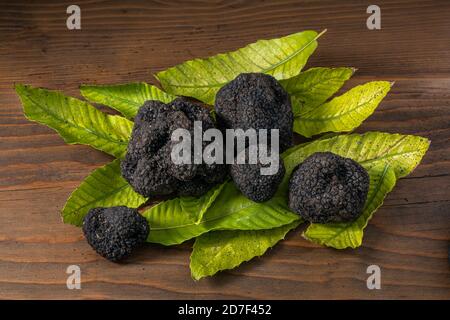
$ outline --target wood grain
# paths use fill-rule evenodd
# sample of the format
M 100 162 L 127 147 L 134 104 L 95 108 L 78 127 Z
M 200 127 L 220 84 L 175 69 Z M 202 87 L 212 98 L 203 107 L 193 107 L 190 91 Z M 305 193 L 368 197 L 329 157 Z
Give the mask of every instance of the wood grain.
M 369 32 L 365 25 L 367 1 L 235 1 L 121 1 L 113 2 L 96 0 L 78 1 L 82 11 L 82 30 L 70 31 L 65 28 L 66 9 L 73 1 L 1 1 L 0 7 L 0 298 L 125 298 L 150 299 L 205 298 L 273 298 L 277 299 L 346 298 L 390 299 L 395 298 L 450 299 L 449 241 L 450 235 L 450 1 L 377 1 L 382 11 L 382 30 Z M 79 96 L 78 87 L 81 83 L 119 83 L 135 81 L 154 82 L 152 74 L 185 60 L 235 49 L 261 38 L 276 37 L 306 29 L 320 30 L 328 28 L 308 66 L 353 66 L 360 69 L 348 86 L 374 79 L 396 81 L 395 86 L 373 116 L 359 128 L 359 132 L 374 130 L 424 135 L 432 141 L 430 149 L 420 166 L 408 177 L 401 180 L 372 220 L 366 232 L 363 246 L 356 250 L 339 251 L 320 247 L 303 240 L 298 232 L 291 233 L 287 239 L 261 258 L 210 279 L 195 282 L 190 279 L 188 264 L 192 242 L 174 247 L 147 245 L 123 265 L 110 263 L 97 256 L 86 243 L 79 229 L 62 223 L 59 214 L 69 194 L 90 171 L 111 160 L 108 156 L 84 146 L 68 146 L 51 129 L 26 121 L 12 86 L 17 82 L 63 90 L 68 94 Z M 66 267 L 75 263 L 82 268 L 82 290 L 66 289 Z M 382 272 L 382 290 L 366 289 L 366 267 L 372 264 L 380 265 Z

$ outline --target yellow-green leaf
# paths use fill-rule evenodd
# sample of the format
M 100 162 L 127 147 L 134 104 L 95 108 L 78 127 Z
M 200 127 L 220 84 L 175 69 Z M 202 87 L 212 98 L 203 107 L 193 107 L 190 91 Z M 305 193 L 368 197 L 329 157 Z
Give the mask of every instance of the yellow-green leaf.
M 62 211 L 63 222 L 81 226 L 84 217 L 90 209 L 97 207 L 126 206 L 133 208 L 137 208 L 145 202 L 146 198 L 136 193 L 128 183 L 122 178 L 120 170 L 120 161 L 116 159 L 112 162 L 104 166 L 93 171 L 80 185 L 71 195 L 67 201 Z
M 348 247 L 358 247 L 361 243 L 364 229 L 372 215 L 381 204 L 387 193 L 394 187 L 396 180 L 409 174 L 420 162 L 429 147 L 429 141 L 425 138 L 418 136 L 370 132 L 365 134 L 342 135 L 326 139 L 315 141 L 303 146 L 291 148 L 284 159 L 286 172 L 290 172 L 307 157 L 316 152 L 332 152 L 341 156 L 351 158 L 359 163 L 368 171 L 371 181 L 370 190 L 363 214 L 356 222 L 335 224 L 311 224 L 304 235 L 310 240 L 318 243 L 340 249 Z
M 221 190 L 214 189 L 198 199 L 182 197 L 162 202 L 143 213 L 151 225 L 148 241 L 168 245 L 178 244 L 213 230 L 252 230 L 269 229 L 290 223 L 299 219 L 298 215 L 290 212 L 288 208 L 285 194 L 275 195 L 270 201 L 263 203 L 256 203 L 244 197 L 232 182 L 227 182 L 220 186 Z M 208 205 L 203 213 L 197 208 L 208 200 Z M 214 197 L 212 202 L 210 196 Z
M 409 174 L 420 162 L 429 147 L 429 140 L 423 137 L 411 135 L 394 134 L 379 132 L 369 132 L 362 134 L 352 134 L 335 136 L 328 139 L 317 140 L 305 145 L 295 146 L 287 151 L 287 155 L 284 159 L 287 174 L 289 173 L 300 163 L 310 155 L 316 152 L 332 152 L 341 156 L 350 158 L 358 162 L 367 170 L 380 164 L 389 164 L 390 168 L 394 170 L 397 178 L 403 177 Z
M 280 81 L 280 83 L 290 95 L 294 116 L 298 116 L 303 113 L 322 104 L 338 91 L 342 86 L 353 74 L 355 69 L 347 67 L 329 68 L 318 67 L 309 69 L 292 78 Z
M 291 78 L 299 73 L 317 46 L 317 38 L 322 34 L 318 34 L 314 31 L 305 31 L 276 39 L 266 40 L 260 40 L 238 50 L 228 53 L 215 55 L 209 58 L 191 60 L 158 73 L 156 76 L 164 89 L 171 94 L 192 97 L 209 104 L 213 104 L 218 90 L 224 85 L 232 80 L 241 73 L 256 72 L 270 74 L 279 80 Z
M 297 115 L 294 120 L 294 131 L 306 137 L 310 137 L 325 132 L 343 132 L 350 131 L 358 127 L 367 117 L 371 115 L 390 89 L 392 83 L 384 81 L 374 81 L 353 88 L 342 95 L 333 99 L 330 101 L 313 108 L 306 108 Z
M 108 106 L 118 111 L 128 118 L 133 119 L 144 102 L 148 100 L 158 100 L 165 103 L 172 102 L 176 97 L 165 92 L 154 86 L 144 83 L 128 83 L 130 84 L 108 85 L 82 85 L 80 88 L 81 94 L 88 100 L 92 102 Z
M 224 187 L 226 183 L 224 183 L 214 187 L 201 197 L 179 197 L 161 202 L 147 210 L 142 214 L 149 221 L 150 231 L 147 241 L 158 243 L 165 245 L 172 245 L 181 243 L 202 233 L 200 230 L 204 230 L 204 214 L 216 199 Z
M 16 85 L 16 90 L 22 102 L 25 116 L 30 120 L 35 121 L 48 126 L 58 132 L 67 144 L 86 144 L 119 158 L 124 156 L 133 125 L 131 121 L 119 116 L 109 115 L 103 113 L 87 103 L 77 99 L 63 95 L 61 92 L 47 90 L 19 84 L 20 85 Z
M 213 275 L 220 271 L 237 267 L 242 263 L 250 260 L 255 257 L 263 255 L 267 250 L 283 239 L 289 231 L 297 227 L 301 221 L 297 221 L 280 227 L 266 230 L 246 231 L 216 231 L 205 234 L 197 238 L 194 245 L 190 260 L 191 275 L 194 280 L 198 280 L 204 277 Z
M 365 207 L 362 214 L 354 222 L 346 223 L 311 224 L 303 234 L 305 238 L 313 242 L 338 249 L 342 249 L 350 247 L 354 248 L 358 247 L 362 244 L 363 232 L 373 214 L 382 204 L 386 195 L 392 190 L 395 185 L 396 181 L 395 171 L 390 168 L 389 164 L 381 164 L 369 170 L 370 184 L 368 196 Z

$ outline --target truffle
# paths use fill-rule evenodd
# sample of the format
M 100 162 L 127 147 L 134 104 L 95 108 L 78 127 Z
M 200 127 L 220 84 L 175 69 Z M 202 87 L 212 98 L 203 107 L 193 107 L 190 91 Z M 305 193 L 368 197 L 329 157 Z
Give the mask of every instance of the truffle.
M 262 175 L 261 169 L 269 167 L 269 165 L 262 164 L 259 160 L 254 164 L 244 163 L 246 164 L 233 164 L 230 168 L 230 174 L 237 188 L 249 199 L 256 202 L 263 202 L 271 199 L 274 195 L 285 174 L 285 167 L 282 159 L 278 155 L 278 167 L 274 169 L 273 174 Z M 251 147 L 244 150 L 248 155 L 248 151 Z
M 135 122 L 125 158 L 121 165 L 122 176 L 128 181 L 135 191 L 147 197 L 151 196 L 174 194 L 189 196 L 201 196 L 214 185 L 223 181 L 226 175 L 226 166 L 219 164 L 208 164 L 204 163 L 198 164 L 175 164 L 171 158 L 172 148 L 176 142 L 171 142 L 171 136 L 173 131 L 180 128 L 188 130 L 193 137 L 194 121 L 200 121 L 202 125 L 202 133 L 211 128 L 215 128 L 215 124 L 208 110 L 200 106 L 179 98 L 168 104 L 157 101 L 146 101 L 139 111 L 135 118 Z M 204 141 L 203 148 L 208 144 Z
M 124 206 L 101 208 L 94 208 L 90 210 L 83 220 L 83 231 L 88 243 L 98 254 L 111 261 L 116 262 L 130 255 L 134 248 L 143 243 L 147 238 L 149 231 L 149 226 L 146 220 L 136 209 L 132 209 Z
M 253 128 L 258 135 L 260 129 L 266 129 L 268 134 L 267 142 L 269 149 L 271 144 L 270 129 L 279 129 L 279 152 L 283 152 L 292 145 L 293 133 L 293 115 L 289 96 L 276 79 L 269 75 L 260 73 L 242 73 L 232 81 L 221 88 L 215 98 L 215 109 L 218 126 L 223 132 L 227 129 L 241 129 L 245 131 Z M 279 164 L 278 171 L 272 175 L 262 175 L 260 169 L 264 167 L 259 161 L 255 164 L 233 164 L 230 169 L 231 176 L 235 184 L 244 195 L 255 202 L 264 202 L 273 197 L 285 173 L 283 162 L 278 154 Z M 259 147 L 264 141 L 255 141 Z M 251 147 L 250 143 L 246 143 L 247 149 Z
M 279 129 L 279 145 L 280 153 L 284 151 L 292 145 L 293 135 L 293 114 L 290 101 L 290 97 L 276 79 L 269 75 L 260 73 L 243 73 L 238 76 L 219 90 L 215 99 L 215 108 L 219 129 L 243 129 L 244 131 L 248 129 L 267 129 L 269 134 L 271 129 Z
M 347 222 L 355 220 L 362 212 L 367 196 L 369 188 L 369 175 L 363 167 L 352 159 L 342 157 L 330 152 L 320 152 L 312 155 L 302 162 L 293 172 L 289 182 L 289 207 L 303 218 L 308 221 L 315 223 Z

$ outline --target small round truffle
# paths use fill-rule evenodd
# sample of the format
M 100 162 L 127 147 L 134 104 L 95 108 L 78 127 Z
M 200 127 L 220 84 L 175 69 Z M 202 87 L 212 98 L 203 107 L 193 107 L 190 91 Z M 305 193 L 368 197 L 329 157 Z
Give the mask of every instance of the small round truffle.
M 215 108 L 218 125 L 221 130 L 228 129 L 243 129 L 244 131 L 250 129 L 267 129 L 269 134 L 271 129 L 279 129 L 279 145 L 280 153 L 284 151 L 292 145 L 293 135 L 293 114 L 289 95 L 279 83 L 276 79 L 269 75 L 260 73 L 242 73 L 233 80 L 221 88 L 217 94 L 215 100 Z
M 90 210 L 83 220 L 83 232 L 88 243 L 98 254 L 111 261 L 116 262 L 130 255 L 134 248 L 141 244 L 146 240 L 149 233 L 149 226 L 145 218 L 139 214 L 137 210 L 122 206 L 117 207 L 101 208 L 94 208 Z
M 236 163 L 230 166 L 230 174 L 233 181 L 236 186 L 246 197 L 255 202 L 262 202 L 270 200 L 274 195 L 285 174 L 285 169 L 283 160 L 278 155 L 278 165 L 271 170 L 269 170 L 270 164 L 263 164 L 259 161 L 259 157 L 255 164 L 245 163 L 240 164 Z M 268 172 L 262 173 L 261 169 L 265 168 Z M 249 148 L 248 148 L 242 152 L 248 153 Z
M 369 176 L 365 169 L 355 161 L 351 159 L 339 156 L 330 152 L 320 152 L 312 155 L 305 160 L 293 171 L 289 184 L 289 208 L 306 220 L 315 223 L 347 222 L 352 221 L 361 215 L 367 196 L 369 188 Z
M 132 133 L 125 157 L 121 164 L 122 175 L 130 184 L 136 192 L 147 197 L 152 196 L 175 194 L 189 196 L 199 196 L 203 194 L 216 184 L 221 182 L 225 179 L 227 171 L 225 165 L 200 163 L 195 165 L 192 160 L 190 164 L 175 164 L 171 157 L 172 149 L 177 142 L 171 141 L 171 134 L 177 129 L 187 129 L 193 138 L 194 121 L 201 122 L 202 132 L 216 127 L 208 109 L 179 98 L 167 104 L 157 101 L 146 101 L 136 116 Z M 204 149 L 208 142 L 203 142 Z

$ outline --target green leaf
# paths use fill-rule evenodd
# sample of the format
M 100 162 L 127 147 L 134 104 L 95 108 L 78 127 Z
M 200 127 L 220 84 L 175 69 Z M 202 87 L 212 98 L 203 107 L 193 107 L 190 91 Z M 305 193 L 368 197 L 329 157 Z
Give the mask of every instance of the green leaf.
M 213 230 L 252 230 L 269 229 L 291 223 L 299 219 L 299 216 L 290 212 L 287 206 L 286 195 L 276 195 L 270 201 L 263 203 L 256 203 L 244 197 L 232 182 L 226 182 L 217 193 L 215 189 L 199 199 L 191 198 L 181 198 L 165 201 L 147 210 L 144 214 L 151 226 L 148 241 L 168 245 L 178 244 Z M 207 200 L 208 204 L 202 217 L 200 216 L 198 206 L 202 205 Z M 214 199 L 210 199 L 212 191 Z
M 280 83 L 290 95 L 294 116 L 297 116 L 320 105 L 326 101 L 339 90 L 348 79 L 352 76 L 355 71 L 355 69 L 347 67 L 333 68 L 328 68 L 318 67 L 309 69 L 292 78 L 280 81 Z
M 108 106 L 118 111 L 128 118 L 133 119 L 144 102 L 148 100 L 158 100 L 165 103 L 169 103 L 177 97 L 169 94 L 168 94 L 156 87 L 145 83 L 129 83 L 131 84 L 109 85 L 102 85 L 98 86 L 94 85 L 82 85 L 80 88 L 81 94 L 88 100 L 92 102 Z
M 145 203 L 146 198 L 136 193 L 128 183 L 122 178 L 120 170 L 120 163 L 117 159 L 112 162 L 104 166 L 93 171 L 80 185 L 71 195 L 67 201 L 62 211 L 63 221 L 77 226 L 81 226 L 84 217 L 90 209 L 97 207 L 126 206 L 136 208 Z
M 73 144 L 77 143 L 89 145 L 95 148 L 117 157 L 123 157 L 126 152 L 126 150 L 133 123 L 125 118 L 118 116 L 108 115 L 103 113 L 87 103 L 71 97 L 68 97 L 57 91 L 53 91 L 17 84 L 16 90 L 22 102 L 25 116 L 30 120 L 35 121 L 48 126 L 58 132 L 62 137 L 66 143 Z
M 338 249 L 342 249 L 350 247 L 354 248 L 358 247 L 362 244 L 363 232 L 373 214 L 382 204 L 386 195 L 392 190 L 396 182 L 396 178 L 395 171 L 390 168 L 389 164 L 383 164 L 373 167 L 369 170 L 370 180 L 370 186 L 368 196 L 365 207 L 361 216 L 353 222 L 349 223 L 312 224 L 311 224 L 303 234 L 305 238 L 313 242 Z
M 342 95 L 333 99 L 330 101 L 314 108 L 307 108 L 295 117 L 294 122 L 294 131 L 306 137 L 308 137 L 325 132 L 340 132 L 351 131 L 360 125 L 367 117 L 371 115 L 381 101 L 386 95 L 390 89 L 392 83 L 384 81 L 374 81 L 353 88 Z
M 148 220 L 150 227 L 149 237 L 146 241 L 170 245 L 177 244 L 191 238 L 187 235 L 181 236 L 178 233 L 182 230 L 196 229 L 202 222 L 204 214 L 220 193 L 226 183 L 224 183 L 214 187 L 201 197 L 178 197 L 170 200 L 162 201 L 144 212 L 143 215 Z
M 395 172 L 397 178 L 403 177 L 409 174 L 420 162 L 429 147 L 429 140 L 423 137 L 411 135 L 392 134 L 380 132 L 368 132 L 364 134 L 352 134 L 335 136 L 328 139 L 318 140 L 305 145 L 295 146 L 288 150 L 288 154 L 284 159 L 286 170 L 289 173 L 308 156 L 316 152 L 332 152 L 341 156 L 350 158 L 358 162 L 367 170 L 380 164 L 388 164 Z
M 300 147 L 291 148 L 284 159 L 286 171 L 290 172 L 307 157 L 313 153 L 329 151 L 342 156 L 350 158 L 360 163 L 369 173 L 371 180 L 370 191 L 363 215 L 356 222 L 344 224 L 329 224 L 321 225 L 311 224 L 304 235 L 310 240 L 318 243 L 340 249 L 348 247 L 358 247 L 361 243 L 364 229 L 375 210 L 381 205 L 385 196 L 395 185 L 396 180 L 409 174 L 420 162 L 429 147 L 429 141 L 425 138 L 417 136 L 372 132 L 361 135 L 357 134 L 343 135 L 316 141 Z
M 277 228 L 267 230 L 247 231 L 216 231 L 205 234 L 197 238 L 194 245 L 190 260 L 190 268 L 193 279 L 198 280 L 204 277 L 213 275 L 220 271 L 237 267 L 242 263 L 250 260 L 255 257 L 263 255 L 267 250 L 275 245 L 278 241 L 282 240 L 289 231 L 297 227 L 301 221 L 294 222 Z
M 241 73 L 256 72 L 270 74 L 279 80 L 290 78 L 297 75 L 305 65 L 307 60 L 317 47 L 317 39 L 323 32 L 319 35 L 314 31 L 305 31 L 276 39 L 266 40 L 260 40 L 236 51 L 228 53 L 215 55 L 209 58 L 191 60 L 158 73 L 156 76 L 165 90 L 172 94 L 192 97 L 209 104 L 213 104 L 217 91 L 224 85 L 232 80 Z

